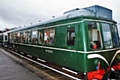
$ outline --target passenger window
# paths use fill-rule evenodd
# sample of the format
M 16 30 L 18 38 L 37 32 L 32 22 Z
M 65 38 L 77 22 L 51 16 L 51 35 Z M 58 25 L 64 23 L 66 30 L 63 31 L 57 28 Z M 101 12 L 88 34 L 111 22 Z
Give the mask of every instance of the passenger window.
M 44 43 L 47 44 L 54 44 L 54 40 L 55 30 L 54 28 L 47 28 L 49 29 L 45 29 L 44 32 Z
M 11 41 L 12 43 L 16 42 L 16 37 L 15 33 L 12 33 L 11 36 Z
M 95 22 L 89 22 L 87 23 L 88 27 L 88 30 L 90 43 L 90 48 L 95 49 L 93 50 L 101 48 L 102 46 L 102 41 L 101 43 L 102 39 L 101 41 L 100 27 L 99 23 Z
M 38 40 L 37 35 L 37 31 L 32 31 L 31 42 L 32 43 L 37 43 Z
M 14 33 L 14 42 L 17 42 L 17 33 Z
M 18 42 L 19 44 L 20 40 L 20 32 L 19 32 L 17 33 L 16 34 L 16 42 Z
M 6 34 L 5 36 L 5 40 L 8 40 L 8 36 Z
M 70 46 L 74 46 L 75 38 L 75 29 L 73 28 L 67 28 L 67 45 Z
M 43 38 L 43 34 L 41 30 L 39 33 L 39 42 L 41 45 Z
M 30 31 L 26 34 L 28 34 L 28 43 L 32 42 L 31 41 L 31 32 Z
M 11 33 L 10 36 L 10 42 L 13 43 L 14 41 L 14 33 Z
M 21 35 L 22 39 L 22 43 L 27 43 L 27 32 L 23 32 Z

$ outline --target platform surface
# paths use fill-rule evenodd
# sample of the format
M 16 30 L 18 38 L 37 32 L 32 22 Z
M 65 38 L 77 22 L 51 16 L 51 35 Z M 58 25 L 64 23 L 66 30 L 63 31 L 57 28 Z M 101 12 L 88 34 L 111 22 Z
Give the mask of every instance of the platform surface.
M 33 73 L 29 70 L 24 67 L 9 57 L 2 52 L 0 48 L 0 80 L 43 80 L 41 78 Z

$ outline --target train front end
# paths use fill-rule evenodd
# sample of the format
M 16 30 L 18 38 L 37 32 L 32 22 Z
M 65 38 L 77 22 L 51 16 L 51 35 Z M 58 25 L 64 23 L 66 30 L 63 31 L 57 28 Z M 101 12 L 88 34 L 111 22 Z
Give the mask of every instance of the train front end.
M 84 22 L 86 26 L 85 32 L 86 36 L 86 54 L 87 64 L 86 62 L 87 67 L 88 68 L 86 68 L 88 72 L 87 75 L 89 80 L 94 79 L 104 80 L 108 80 L 109 78 L 111 79 L 115 79 L 119 77 L 120 71 L 119 73 L 120 69 L 120 49 L 119 47 L 120 45 L 118 31 L 116 24 L 117 23 L 113 21 L 99 20 L 95 19 L 91 20 L 89 19 Z
M 94 17 L 90 16 L 86 17 L 83 17 L 83 23 L 84 27 L 82 27 L 83 31 L 82 32 L 83 37 L 84 53 L 85 53 L 84 56 L 85 57 L 84 62 L 84 70 L 87 74 L 88 80 L 96 79 L 100 80 L 104 80 L 113 79 L 119 78 L 120 70 L 120 42 L 118 32 L 117 26 L 117 22 L 115 22 L 112 18 L 112 10 L 111 10 L 107 8 L 96 5 L 94 6 L 92 6 L 84 8 L 94 13 L 95 15 Z

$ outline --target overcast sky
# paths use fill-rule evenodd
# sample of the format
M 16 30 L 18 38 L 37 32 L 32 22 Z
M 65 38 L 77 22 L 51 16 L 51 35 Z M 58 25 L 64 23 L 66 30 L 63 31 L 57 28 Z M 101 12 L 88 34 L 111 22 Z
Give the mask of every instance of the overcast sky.
M 37 23 L 40 19 L 41 21 L 44 20 L 49 19 L 53 16 L 59 16 L 63 14 L 63 12 L 67 11 L 71 9 L 77 8 L 81 8 L 90 6 L 95 5 L 100 5 L 106 7 L 110 9 L 112 9 L 113 13 L 113 19 L 117 21 L 119 24 L 120 22 L 120 1 L 118 0 L 0 0 L 0 30 L 2 30 L 6 28 L 10 28 L 19 27 L 19 26 L 24 27 L 25 24 L 27 26 L 31 24 L 29 23 Z

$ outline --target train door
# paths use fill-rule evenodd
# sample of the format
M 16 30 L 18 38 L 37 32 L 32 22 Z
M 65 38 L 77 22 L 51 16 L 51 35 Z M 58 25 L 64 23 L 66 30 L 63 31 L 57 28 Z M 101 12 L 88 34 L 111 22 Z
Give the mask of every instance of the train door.
M 3 38 L 4 47 L 8 47 L 8 36 L 9 35 L 5 34 L 4 33 Z
M 43 30 L 41 29 L 39 30 L 38 31 L 38 37 L 39 35 L 38 39 L 38 43 L 42 45 L 43 43 Z
M 67 25 L 67 31 L 66 40 L 66 44 L 68 48 L 69 49 L 76 50 L 78 46 L 78 36 L 77 38 L 78 34 L 77 35 L 78 31 L 78 25 L 77 24 L 73 24 L 71 25 Z
M 44 42 L 44 29 L 39 29 L 38 32 L 38 42 L 39 46 L 42 46 L 43 46 Z M 41 47 L 39 48 L 37 48 L 37 53 L 38 55 L 37 56 L 41 59 L 45 59 L 46 56 L 44 56 L 44 49 Z
M 78 30 L 78 24 L 73 24 L 69 25 L 65 25 L 67 26 L 66 35 L 66 45 L 69 50 L 71 51 L 67 52 L 68 53 L 64 55 L 65 57 L 65 61 L 66 59 L 65 63 L 67 66 L 71 66 L 71 68 L 75 68 L 73 69 L 77 68 L 77 54 L 76 54 L 78 46 L 78 32 L 79 28 Z
M 98 22 L 90 21 L 86 22 L 87 24 L 87 31 L 88 29 L 87 33 L 88 31 L 88 35 L 89 49 L 92 50 L 98 50 L 103 48 L 102 40 L 101 36 L 100 25 Z
M 0 45 L 3 46 L 3 41 L 4 43 L 3 38 L 3 34 L 0 34 Z

